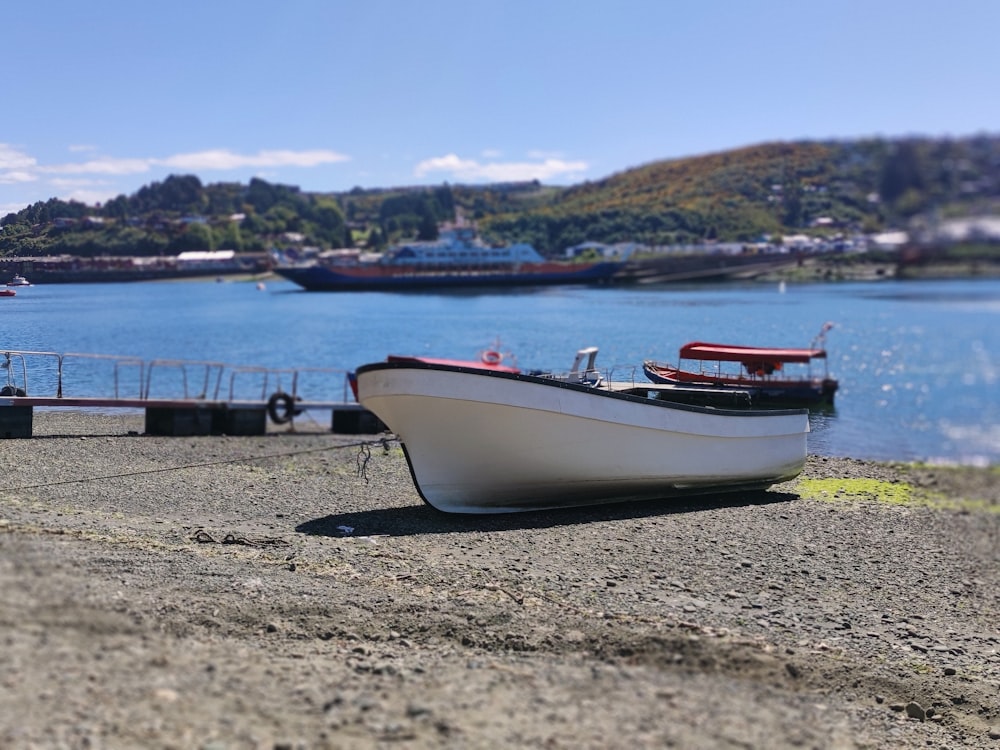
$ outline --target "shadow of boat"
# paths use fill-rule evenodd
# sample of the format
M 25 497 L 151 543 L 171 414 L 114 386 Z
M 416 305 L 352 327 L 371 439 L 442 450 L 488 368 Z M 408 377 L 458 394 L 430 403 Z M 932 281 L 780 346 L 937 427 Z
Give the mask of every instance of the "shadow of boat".
M 551 510 L 528 511 L 505 514 L 454 514 L 441 512 L 426 504 L 336 514 L 310 520 L 296 526 L 295 531 L 315 536 L 335 537 L 384 536 L 398 537 L 452 533 L 541 529 L 601 522 L 646 518 L 719 509 L 787 503 L 799 498 L 792 493 L 769 490 L 713 495 L 702 495 L 616 503 Z

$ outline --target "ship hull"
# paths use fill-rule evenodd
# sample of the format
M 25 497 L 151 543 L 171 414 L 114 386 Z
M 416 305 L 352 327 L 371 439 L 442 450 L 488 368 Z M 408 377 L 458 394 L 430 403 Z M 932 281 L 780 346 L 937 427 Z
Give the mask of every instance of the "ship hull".
M 278 267 L 274 269 L 276 273 L 309 291 L 398 291 L 418 289 L 439 289 L 481 287 L 501 287 L 604 283 L 609 281 L 621 265 L 614 262 L 601 262 L 590 264 L 561 264 L 555 263 L 525 264 L 517 268 L 420 269 L 383 266 L 337 268 L 319 265 Z

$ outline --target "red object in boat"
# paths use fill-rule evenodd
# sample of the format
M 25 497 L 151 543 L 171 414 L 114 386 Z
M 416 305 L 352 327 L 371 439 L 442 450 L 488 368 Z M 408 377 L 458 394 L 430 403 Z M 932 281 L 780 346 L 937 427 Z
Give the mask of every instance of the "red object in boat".
M 680 358 L 719 361 L 726 361 L 750 364 L 765 361 L 777 363 L 807 363 L 814 359 L 824 359 L 828 356 L 824 349 L 770 348 L 713 344 L 701 342 L 692 342 L 680 347 Z
M 388 355 L 386 362 L 416 362 L 481 369 L 517 374 L 520 373 L 520 369 L 514 365 L 504 364 L 508 359 L 513 361 L 513 354 L 502 354 L 498 349 L 489 349 L 482 352 L 478 360 L 461 360 L 418 356 L 414 355 Z M 358 397 L 356 373 L 350 371 L 347 376 L 349 386 L 356 401 Z
M 490 349 L 483 352 L 478 360 L 461 360 L 418 356 L 396 355 L 388 355 L 387 362 L 420 362 L 430 364 L 437 364 L 466 367 L 512 373 L 519 373 L 520 369 L 515 366 L 504 364 L 505 356 L 497 350 Z

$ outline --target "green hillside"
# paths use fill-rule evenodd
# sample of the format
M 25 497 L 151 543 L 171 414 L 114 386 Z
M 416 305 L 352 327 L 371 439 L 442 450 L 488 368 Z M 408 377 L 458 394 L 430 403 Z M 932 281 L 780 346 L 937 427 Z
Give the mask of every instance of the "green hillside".
M 746 241 L 800 234 L 834 235 L 910 227 L 952 217 L 1000 214 L 1000 136 L 981 136 L 952 139 L 912 138 L 817 142 L 770 143 L 706 155 L 650 163 L 602 179 L 565 188 L 535 182 L 479 186 L 451 185 L 314 193 L 253 178 L 249 185 L 222 183 L 204 185 L 195 176 L 172 176 L 96 207 L 51 198 L 0 219 L 0 256 L 92 255 L 157 255 L 196 249 L 255 251 L 291 244 L 331 247 L 359 245 L 380 248 L 403 238 L 434 238 L 438 223 L 455 218 L 456 209 L 477 222 L 485 238 L 495 241 L 527 241 L 550 255 L 583 241 L 636 242 L 654 245 L 700 242 L 707 240 Z
M 698 242 L 708 239 L 750 241 L 760 237 L 801 233 L 871 232 L 894 227 L 905 227 L 918 217 L 945 217 L 997 212 L 1000 200 L 1000 139 L 991 137 L 958 140 L 921 139 L 783 143 L 767 144 L 703 156 L 657 162 L 564 190 L 555 199 L 537 207 L 490 216 L 483 224 L 491 231 L 503 236 L 513 235 L 546 248 L 572 245 L 585 239 L 663 244 Z

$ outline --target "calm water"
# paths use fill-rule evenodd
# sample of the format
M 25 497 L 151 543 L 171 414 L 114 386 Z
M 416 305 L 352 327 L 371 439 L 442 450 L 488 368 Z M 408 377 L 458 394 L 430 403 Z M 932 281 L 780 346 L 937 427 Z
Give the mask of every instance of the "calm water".
M 143 359 L 184 359 L 276 368 L 340 368 L 346 370 L 393 353 L 470 358 L 499 338 L 504 351 L 514 352 L 521 367 L 567 369 L 578 347 L 599 345 L 598 365 L 626 378 L 646 358 L 673 361 L 680 345 L 692 339 L 766 346 L 807 346 L 827 320 L 836 324 L 827 336 L 830 372 L 841 384 L 834 413 L 812 416 L 811 453 L 896 460 L 1000 464 L 1000 280 L 975 281 L 895 282 L 790 286 L 782 293 L 776 285 L 669 287 L 611 289 L 574 287 L 466 294 L 307 293 L 284 281 L 270 281 L 262 292 L 251 282 L 194 282 L 40 286 L 18 290 L 17 298 L 0 300 L 0 349 L 127 355 Z M 107 386 L 97 392 L 66 395 L 109 395 Z M 76 384 L 85 390 L 98 387 L 93 383 Z

